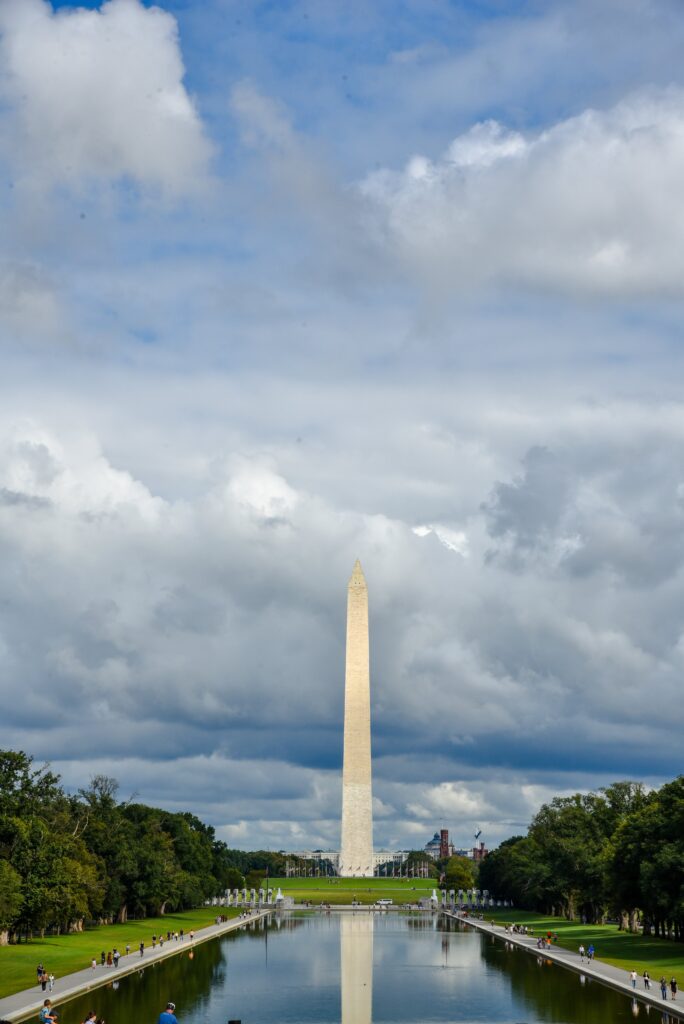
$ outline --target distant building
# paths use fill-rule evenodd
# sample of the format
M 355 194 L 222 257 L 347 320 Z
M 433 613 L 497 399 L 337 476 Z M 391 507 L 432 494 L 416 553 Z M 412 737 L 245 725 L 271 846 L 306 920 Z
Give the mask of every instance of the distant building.
M 465 857 L 469 860 L 483 860 L 489 852 L 482 842 L 478 846 L 464 847 L 466 846 L 458 847 L 448 841 L 448 834 L 445 828 L 442 828 L 440 833 L 435 833 L 430 842 L 425 845 L 425 852 L 436 860 L 445 857 Z M 446 854 L 440 852 L 444 849 L 448 850 Z
M 433 838 L 427 842 L 424 848 L 425 853 L 436 860 L 440 857 L 440 837 L 439 832 L 435 832 Z
M 444 829 L 434 833 L 433 838 L 424 846 L 424 852 L 435 860 L 445 859 L 453 855 L 454 851 L 454 847 L 449 841 L 449 835 L 448 830 Z

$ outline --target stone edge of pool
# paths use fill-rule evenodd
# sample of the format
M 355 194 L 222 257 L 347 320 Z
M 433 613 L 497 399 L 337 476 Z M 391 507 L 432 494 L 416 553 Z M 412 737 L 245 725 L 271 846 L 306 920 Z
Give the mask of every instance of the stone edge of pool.
M 554 963 L 599 982 L 629 997 L 684 1020 L 684 1005 L 679 1006 L 671 1000 L 665 1001 L 653 992 L 649 992 L 642 989 L 633 989 L 629 981 L 624 981 L 620 975 L 629 973 L 598 960 L 593 961 L 594 967 L 580 962 L 578 955 L 564 949 L 540 950 L 536 947 L 536 938 L 527 938 L 514 934 L 506 934 L 503 925 L 492 926 L 484 922 L 460 915 L 450 911 L 442 910 L 443 916 L 476 929 L 482 933 L 512 944 L 539 958 L 547 959 Z M 654 987 L 659 987 L 657 981 L 652 981 Z
M 103 973 L 92 976 L 90 968 L 64 976 L 60 981 L 68 982 L 80 975 L 87 975 L 65 989 L 54 992 L 50 995 L 41 991 L 38 996 L 33 988 L 16 993 L 0 1000 L 0 1019 L 9 1021 L 16 1024 L 38 1013 L 44 1002 L 45 998 L 52 997 L 57 1009 L 64 1003 L 91 990 L 105 986 L 113 980 L 131 974 L 140 969 L 141 959 L 144 966 L 164 960 L 212 939 L 260 920 L 275 912 L 273 908 L 267 908 L 242 919 L 234 918 L 221 924 L 208 926 L 195 932 L 192 942 L 188 939 L 181 943 L 166 943 L 164 947 L 146 953 L 142 959 L 132 952 L 126 959 L 131 963 L 120 962 L 119 968 L 105 968 Z

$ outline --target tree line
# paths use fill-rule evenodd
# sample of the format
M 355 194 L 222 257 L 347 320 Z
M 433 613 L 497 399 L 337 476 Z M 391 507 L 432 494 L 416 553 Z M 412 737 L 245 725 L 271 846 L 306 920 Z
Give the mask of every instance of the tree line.
M 592 793 L 556 798 L 543 806 L 531 822 L 526 835 L 511 838 L 492 851 L 479 867 L 478 886 L 499 898 L 512 900 L 516 906 L 597 924 L 615 918 L 626 929 L 684 941 L 684 775 L 655 790 L 647 791 L 643 785 L 625 780 Z
M 268 866 L 275 875 L 285 858 L 273 853 L 246 854 L 230 849 L 215 837 L 214 829 L 189 812 L 173 813 L 132 801 L 119 801 L 117 780 L 101 775 L 92 778 L 89 787 L 68 795 L 48 765 L 39 766 L 24 752 L 0 751 L 0 945 L 39 933 L 81 930 L 87 922 L 119 922 L 197 906 L 228 888 L 239 888 L 261 876 L 248 873 Z

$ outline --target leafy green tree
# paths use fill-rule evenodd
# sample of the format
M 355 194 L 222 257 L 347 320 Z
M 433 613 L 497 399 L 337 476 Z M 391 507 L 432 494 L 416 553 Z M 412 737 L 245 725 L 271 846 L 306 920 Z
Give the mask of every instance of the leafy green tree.
M 0 945 L 7 943 L 9 930 L 17 919 L 21 910 L 23 900 L 21 875 L 5 860 L 0 860 Z
M 17 752 L 0 750 L 0 817 L 30 815 L 48 807 L 62 795 L 59 785 L 59 777 L 50 771 L 47 765 L 34 769 L 33 759 L 22 751 Z
M 263 886 L 265 877 L 265 870 L 252 870 L 246 875 L 244 883 L 248 890 L 253 888 L 258 891 Z
M 446 866 L 445 879 L 447 888 L 460 889 L 465 890 L 474 888 L 476 871 L 473 861 L 468 858 L 460 856 L 453 856 L 448 859 Z
M 684 777 L 680 777 L 644 798 L 640 807 L 621 822 L 613 839 L 612 875 L 623 906 L 643 913 L 645 931 L 661 936 L 684 940 Z
M 237 889 L 241 889 L 246 885 L 245 877 L 235 868 L 228 868 L 223 877 L 225 884 L 223 888 L 232 890 Z

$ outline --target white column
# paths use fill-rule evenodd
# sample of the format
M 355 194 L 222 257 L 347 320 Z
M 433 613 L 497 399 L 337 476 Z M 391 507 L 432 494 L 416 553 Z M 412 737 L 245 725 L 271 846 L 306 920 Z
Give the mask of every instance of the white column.
M 361 565 L 357 559 L 348 587 L 345 683 L 345 702 L 341 847 L 339 874 L 344 877 L 369 877 L 373 874 L 372 806 L 369 659 L 368 592 Z

